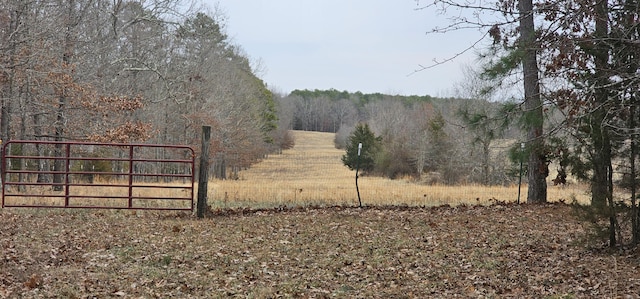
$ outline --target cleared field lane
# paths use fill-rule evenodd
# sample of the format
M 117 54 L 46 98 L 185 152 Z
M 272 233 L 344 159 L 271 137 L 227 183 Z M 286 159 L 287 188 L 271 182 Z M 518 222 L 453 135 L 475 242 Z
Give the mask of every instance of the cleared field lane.
M 209 203 L 214 207 L 237 207 L 242 206 L 257 207 L 313 205 L 358 205 L 355 183 L 355 172 L 342 165 L 341 158 L 345 151 L 334 147 L 334 133 L 294 131 L 295 145 L 292 149 L 272 155 L 248 169 L 238 172 L 238 180 L 212 180 L 209 185 Z M 359 181 L 361 198 L 364 205 L 396 205 L 425 206 L 471 204 L 489 204 L 496 201 L 511 202 L 517 200 L 518 186 L 500 186 L 458 185 L 454 186 L 421 184 L 411 179 L 400 179 L 394 180 L 378 177 L 360 176 Z M 561 187 L 549 186 L 549 201 L 570 201 L 574 198 L 582 202 L 588 202 L 586 188 L 582 185 L 575 184 Z M 526 199 L 526 185 L 522 185 L 521 201 Z

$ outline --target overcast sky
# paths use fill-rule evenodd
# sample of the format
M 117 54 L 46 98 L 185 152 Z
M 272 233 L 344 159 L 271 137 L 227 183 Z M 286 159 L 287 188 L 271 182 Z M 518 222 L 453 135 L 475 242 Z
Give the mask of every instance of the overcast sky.
M 212 9 L 217 4 L 226 16 L 226 31 L 233 41 L 244 49 L 249 57 L 261 63 L 263 72 L 258 74 L 270 87 L 284 93 L 297 89 L 334 89 L 352 92 L 442 96 L 451 96 L 455 85 L 463 79 L 461 70 L 463 64 L 474 64 L 474 53 L 460 56 L 455 61 L 413 74 L 420 65 L 432 65 L 434 59 L 443 60 L 470 46 L 481 34 L 476 31 L 441 34 L 426 34 L 432 27 L 446 25 L 446 18 L 431 11 L 417 9 L 416 0 L 204 0 Z

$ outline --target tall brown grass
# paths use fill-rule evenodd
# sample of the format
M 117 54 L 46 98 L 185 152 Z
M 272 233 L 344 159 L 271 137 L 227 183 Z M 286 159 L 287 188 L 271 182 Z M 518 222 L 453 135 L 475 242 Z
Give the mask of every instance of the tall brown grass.
M 92 207 L 115 208 L 127 208 L 129 203 L 129 188 L 126 181 L 104 181 L 96 180 L 95 184 L 113 184 L 113 186 L 70 186 L 68 193 L 68 207 Z M 156 184 L 135 183 L 136 187 L 132 187 L 132 208 L 154 208 L 165 209 L 169 208 L 186 209 L 191 208 L 191 201 L 183 199 L 189 198 L 191 183 L 171 183 L 172 188 L 167 188 L 160 183 Z M 61 207 L 65 206 L 67 191 L 55 191 L 49 186 L 27 186 L 21 189 L 14 187 L 5 193 L 11 195 L 5 197 L 5 206 L 28 206 Z M 94 197 L 106 196 L 114 198 L 96 198 Z M 179 197 L 183 200 L 173 200 Z
M 249 169 L 239 172 L 239 180 L 214 180 L 209 183 L 209 203 L 214 206 L 223 207 L 245 206 L 300 205 L 316 204 L 323 205 L 357 205 L 358 201 L 355 184 L 355 172 L 342 165 L 341 158 L 345 151 L 334 148 L 333 142 L 334 134 L 317 132 L 293 131 L 296 143 L 293 149 L 283 151 L 281 155 L 273 155 Z M 489 204 L 496 201 L 513 202 L 518 199 L 518 186 L 492 186 L 470 185 L 453 186 L 439 185 L 423 185 L 408 179 L 391 180 L 379 177 L 360 176 L 358 181 L 362 203 L 366 205 L 398 205 L 421 206 L 472 204 Z M 584 185 L 573 184 L 565 186 L 549 186 L 548 191 L 549 201 L 570 201 L 574 199 L 584 203 L 588 202 L 588 196 Z M 521 190 L 521 202 L 526 201 L 527 185 L 522 185 Z
M 342 165 L 341 158 L 345 151 L 337 149 L 333 146 L 334 134 L 315 132 L 292 131 L 296 144 L 292 149 L 283 151 L 282 154 L 272 155 L 248 169 L 239 172 L 237 180 L 211 180 L 208 184 L 208 202 L 213 208 L 236 207 L 262 207 L 310 205 L 358 205 L 358 200 L 355 183 L 355 172 Z M 472 204 L 490 204 L 496 202 L 515 202 L 518 197 L 518 186 L 498 186 L 464 185 L 456 186 L 419 184 L 410 179 L 402 179 L 392 180 L 379 177 L 360 176 L 358 181 L 362 205 L 393 205 L 426 206 Z M 126 207 L 128 199 L 83 198 L 90 195 L 128 196 L 128 188 L 91 186 L 92 187 L 75 186 L 69 191 L 75 197 L 70 200 L 72 205 L 83 206 Z M 40 187 L 39 191 L 30 189 L 28 193 L 42 196 L 18 197 L 6 197 L 6 203 L 21 205 L 37 205 L 60 206 L 64 205 L 64 198 L 47 196 L 52 195 L 63 195 L 63 193 L 51 191 L 51 187 Z M 588 203 L 589 199 L 586 186 L 579 184 L 572 184 L 565 186 L 548 186 L 548 201 L 565 201 L 570 202 L 574 199 L 581 203 Z M 134 188 L 134 196 L 159 198 L 184 197 L 189 190 L 179 189 L 145 188 Z M 135 199 L 134 206 L 139 208 L 160 207 L 189 207 L 190 202 L 159 199 Z M 522 184 L 520 201 L 526 201 L 527 186 Z M 190 186 L 190 182 L 186 182 L 185 187 Z M 115 185 L 119 182 L 108 182 Z

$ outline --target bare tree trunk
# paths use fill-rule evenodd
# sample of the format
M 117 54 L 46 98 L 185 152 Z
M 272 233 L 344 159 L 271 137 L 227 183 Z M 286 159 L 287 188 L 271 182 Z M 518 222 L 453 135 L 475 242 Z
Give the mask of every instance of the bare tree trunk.
M 0 95 L 1 104 L 0 121 L 0 139 L 5 142 L 10 139 L 9 121 L 11 116 L 11 104 L 15 98 L 15 78 L 17 59 L 16 55 L 18 44 L 17 39 L 19 38 L 17 34 L 12 34 L 18 31 L 18 28 L 22 18 L 21 11 L 17 8 L 9 12 L 11 14 L 8 31 L 12 33 L 7 45 L 8 51 L 8 77 L 3 85 L 1 94 Z
M 596 43 L 594 54 L 595 71 L 595 102 L 596 110 L 592 113 L 591 120 L 592 137 L 594 141 L 594 148 L 593 169 L 594 173 L 592 183 L 592 204 L 599 211 L 608 213 L 610 225 L 609 230 L 609 236 L 610 246 L 615 246 L 617 242 L 616 237 L 616 226 L 617 222 L 613 200 L 612 153 L 612 146 L 609 131 L 604 122 L 607 112 L 606 104 L 609 100 L 609 91 L 604 87 L 608 84 L 607 74 L 604 73 L 608 66 L 609 55 L 608 46 L 602 40 L 605 40 L 608 35 L 609 28 L 608 23 L 608 1 L 597 1 L 595 5 L 595 30 L 594 34 L 596 39 L 601 41 Z
M 636 161 L 637 157 L 636 156 L 636 137 L 632 135 L 630 139 L 629 166 L 630 169 L 629 174 L 630 179 L 629 183 L 631 196 L 630 195 L 631 203 L 631 214 L 632 236 L 632 245 L 634 246 L 638 245 L 640 235 L 638 219 L 637 206 L 636 200 L 637 188 L 636 183 L 637 185 Z M 636 119 L 635 121 L 636 114 L 635 112 L 637 103 L 635 103 L 635 98 L 633 95 L 629 109 L 629 130 L 636 130 Z
M 214 177 L 218 179 L 226 179 L 226 160 L 224 156 L 224 154 L 218 154 L 215 159 L 214 166 Z
M 34 126 L 33 128 L 35 137 L 36 140 L 40 140 L 42 135 L 42 113 L 35 113 L 33 116 L 33 120 Z M 37 164 L 38 162 L 37 170 L 38 168 L 37 183 L 43 183 L 47 181 L 47 176 L 43 173 L 47 167 L 46 159 L 38 159 Z M 39 156 L 43 156 L 45 155 L 44 151 L 44 147 L 37 143 L 35 144 L 37 155 Z
M 1 98 L 0 117 L 0 138 L 4 143 L 10 139 L 9 136 L 9 121 L 11 113 L 12 89 L 11 78 L 10 81 L 6 86 L 4 94 Z
M 64 110 L 66 102 L 66 96 L 60 96 L 58 105 L 57 118 L 56 116 L 55 136 L 54 134 L 55 141 L 62 141 L 63 139 L 64 128 L 63 128 L 65 120 L 64 115 Z M 53 184 L 62 184 L 64 176 L 60 172 L 64 171 L 65 160 L 61 159 L 56 159 L 54 163 L 54 167 Z M 54 152 L 56 157 L 63 157 L 63 144 L 56 144 L 54 148 Z M 54 185 L 53 190 L 58 191 L 62 190 L 62 185 Z
M 490 184 L 490 141 L 486 141 L 482 143 L 483 150 L 482 148 L 482 182 L 485 186 Z
M 547 201 L 547 189 L 546 178 L 548 174 L 548 167 L 544 150 L 543 129 L 543 120 L 542 101 L 540 96 L 539 79 L 537 60 L 537 51 L 533 12 L 533 7 L 532 0 L 520 0 L 519 6 L 520 18 L 521 45 L 524 49 L 523 65 L 525 102 L 525 118 L 527 122 L 527 135 L 530 152 L 528 162 L 528 190 L 527 203 L 543 203 Z
M 75 8 L 75 0 L 69 0 L 68 4 L 66 20 L 64 45 L 62 59 L 62 67 L 65 68 L 70 66 L 73 54 L 72 30 L 74 26 L 73 21 L 75 18 L 74 12 Z M 58 98 L 58 106 L 56 116 L 56 121 L 54 137 L 55 141 L 63 141 L 64 129 L 66 121 L 65 116 L 65 110 L 67 103 L 67 91 L 63 88 Z M 62 173 L 66 164 L 63 159 L 56 159 L 54 163 L 54 169 L 53 184 L 62 184 L 64 176 Z M 55 157 L 61 157 L 63 148 L 62 144 L 55 144 Z M 54 185 L 53 189 L 56 191 L 62 191 L 62 185 Z
M 8 43 L 8 51 L 9 56 L 8 63 L 9 65 L 7 79 L 1 88 L 0 93 L 0 141 L 5 142 L 10 141 L 10 125 L 9 121 L 11 117 L 11 108 L 12 104 L 15 99 L 15 78 L 17 57 L 16 59 L 18 45 L 17 44 L 18 35 L 13 33 L 17 32 L 21 19 L 21 11 L 17 8 L 10 11 L 10 18 L 8 31 L 12 33 Z M 3 171 L 1 180 L 5 179 Z M 10 161 L 7 167 L 11 167 Z M 1 149 L 0 154 L 4 155 Z
M 27 119 L 24 102 L 20 103 L 20 108 L 20 123 L 19 139 L 22 140 L 28 139 L 26 137 L 26 121 Z M 27 166 L 24 159 L 16 159 L 17 166 L 21 171 L 25 171 Z M 24 155 L 24 144 L 18 143 L 16 146 L 18 155 Z M 29 174 L 19 173 L 18 176 L 18 181 L 22 182 L 29 179 Z M 25 185 L 20 185 L 17 189 L 21 191 L 25 191 Z
M 10 106 L 12 94 L 12 79 L 9 79 L 9 83 L 4 86 L 1 94 L 0 95 L 0 142 L 5 142 L 9 141 L 9 120 L 11 111 Z M 3 165 L 1 174 L 0 181 L 1 183 L 6 179 L 4 170 L 5 168 Z M 4 145 L 0 144 L 0 155 L 4 156 Z M 9 163 L 6 167 L 10 167 Z M 9 188 L 7 185 L 5 188 Z

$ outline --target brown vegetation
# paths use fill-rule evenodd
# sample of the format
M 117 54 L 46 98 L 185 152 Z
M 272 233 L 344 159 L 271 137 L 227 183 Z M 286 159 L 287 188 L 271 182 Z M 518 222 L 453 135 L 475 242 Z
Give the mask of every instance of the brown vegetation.
M 209 183 L 209 203 L 216 207 L 299 205 L 317 204 L 334 205 L 357 205 L 357 197 L 355 187 L 355 171 L 351 171 L 341 163 L 340 157 L 344 154 L 344 150 L 336 149 L 333 145 L 334 133 L 292 131 L 296 142 L 294 147 L 277 155 L 272 155 L 247 170 L 239 171 L 239 180 L 215 180 Z M 518 185 L 504 186 L 461 185 L 450 186 L 437 184 L 433 185 L 423 184 L 411 178 L 392 180 L 380 177 L 367 177 L 359 177 L 360 191 L 363 203 L 367 205 L 385 205 L 434 206 L 445 204 L 453 205 L 464 204 L 490 204 L 497 201 L 506 202 L 515 202 L 518 196 Z M 587 189 L 584 185 L 572 183 L 564 186 L 549 187 L 549 201 L 555 202 L 560 201 L 570 202 L 575 199 L 583 203 L 589 203 Z M 526 185 L 522 185 L 522 202 L 526 197 Z
M 571 208 L 562 204 L 544 205 L 508 205 L 425 208 L 334 208 L 253 211 L 245 210 L 222 211 L 211 219 L 197 220 L 190 215 L 149 212 L 32 210 L 16 209 L 0 210 L 0 246 L 2 253 L 0 267 L 0 298 L 61 298 L 121 297 L 128 298 L 180 297 L 203 298 L 234 297 L 264 298 L 287 297 L 425 298 L 480 297 L 533 298 L 635 298 L 640 291 L 640 279 L 636 252 L 606 253 L 584 247 L 584 228 L 571 217 Z

